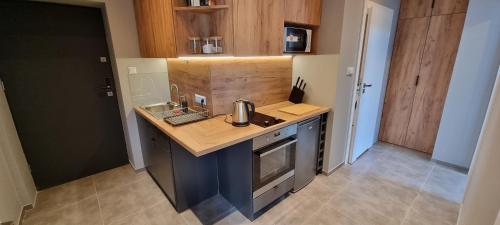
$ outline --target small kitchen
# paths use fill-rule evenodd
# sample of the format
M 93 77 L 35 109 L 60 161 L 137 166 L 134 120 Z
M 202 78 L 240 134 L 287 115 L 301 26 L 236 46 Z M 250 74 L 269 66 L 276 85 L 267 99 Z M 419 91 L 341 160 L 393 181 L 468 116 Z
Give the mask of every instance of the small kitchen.
M 320 26 L 321 1 L 219 1 L 134 1 L 134 5 L 141 53 L 142 58 L 166 58 L 165 72 L 168 76 L 168 84 L 158 85 L 159 80 L 147 78 L 130 81 L 131 88 L 138 87 L 144 92 L 152 92 L 144 87 L 144 83 L 155 83 L 154 87 L 168 93 L 134 103 L 144 167 L 163 192 L 177 212 L 181 213 L 189 208 L 210 208 L 205 202 L 221 198 L 250 220 L 254 220 L 292 193 L 300 191 L 322 172 L 327 142 L 327 124 L 333 116 L 333 108 L 303 102 L 315 95 L 310 91 L 319 86 L 312 76 L 296 69 L 294 75 L 294 58 L 317 55 L 319 39 L 315 35 Z M 224 209 L 215 209 L 209 212 L 195 213 L 202 222 L 212 223 Z M 133 63 L 127 66 L 128 77 L 138 75 Z

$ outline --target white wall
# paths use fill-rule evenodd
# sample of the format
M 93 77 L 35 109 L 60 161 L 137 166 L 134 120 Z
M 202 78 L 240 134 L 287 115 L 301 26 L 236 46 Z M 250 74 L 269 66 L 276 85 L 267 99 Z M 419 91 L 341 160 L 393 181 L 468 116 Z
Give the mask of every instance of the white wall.
M 331 109 L 328 119 L 327 128 L 323 171 L 328 172 L 328 165 L 331 160 L 341 157 L 343 153 L 332 148 L 332 136 L 334 124 L 333 115 L 335 111 L 335 97 L 337 85 L 336 85 L 338 70 L 338 65 L 339 55 L 317 55 L 315 56 L 295 56 L 293 59 L 293 72 L 292 70 L 294 85 L 298 76 L 304 79 L 307 84 L 305 91 L 304 102 L 321 106 L 330 107 Z
M 36 188 L 33 180 L 25 157 L 19 139 L 4 92 L 0 89 L 0 130 L 3 132 L 0 132 L 0 223 L 10 221 L 17 221 L 20 215 L 23 206 L 35 203 Z
M 133 107 L 155 103 L 169 101 L 170 97 L 167 69 L 167 64 L 166 59 L 123 58 L 117 58 L 117 73 L 119 77 L 120 83 L 121 98 L 123 102 L 123 107 L 127 142 L 129 159 L 135 169 L 139 169 L 144 168 L 144 163 L 141 149 L 136 117 Z M 138 73 L 134 75 L 128 75 L 128 67 L 136 67 Z
M 347 75 L 347 67 L 356 67 L 360 36 L 364 5 L 364 0 L 346 0 L 344 8 L 344 16 L 342 30 L 342 35 L 340 51 L 339 68 L 337 83 L 336 100 L 336 107 L 334 119 L 335 123 L 333 134 L 333 147 L 334 151 L 339 152 L 339 156 L 331 160 L 328 166 L 328 171 L 333 170 L 341 164 L 345 162 L 346 151 L 348 140 L 348 133 L 350 125 L 351 102 L 352 102 L 354 86 L 354 76 Z M 391 36 L 390 48 L 392 49 L 397 25 L 397 17 L 399 13 L 400 0 L 373 0 L 375 2 L 395 10 L 394 11 L 394 18 L 393 30 Z M 389 66 L 386 67 L 388 72 Z
M 497 66 L 500 62 L 500 31 L 500 0 L 470 0 L 469 7 L 462 37 L 445 105 L 433 155 L 433 159 L 439 160 L 465 168 L 469 168 L 481 129 L 495 79 Z
M 500 150 L 499 152 L 500 141 L 500 79 L 497 79 L 482 132 L 480 136 L 469 175 L 468 185 L 466 190 L 463 204 L 459 214 L 458 225 L 494 225 L 500 208 L 500 181 L 499 177 L 500 167 Z M 479 0 L 474 0 L 470 3 L 474 3 L 485 2 Z M 500 38 L 495 41 L 499 42 Z M 499 72 L 500 77 L 500 67 Z
M 315 37 L 317 34 L 318 41 L 317 54 L 339 54 L 340 50 L 340 47 L 344 9 L 345 0 L 326 0 L 322 1 L 322 5 L 321 26 L 319 26 L 317 33 L 313 34 Z

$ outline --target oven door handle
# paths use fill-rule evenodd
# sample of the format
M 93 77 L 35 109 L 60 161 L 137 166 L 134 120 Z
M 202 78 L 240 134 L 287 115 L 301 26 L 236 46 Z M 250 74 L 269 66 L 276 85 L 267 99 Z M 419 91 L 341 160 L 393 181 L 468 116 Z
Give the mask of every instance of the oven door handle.
M 258 156 L 261 158 L 270 154 L 274 152 L 278 151 L 282 148 L 288 146 L 297 142 L 297 139 L 293 139 L 295 140 L 286 143 L 270 150 L 263 153 Z

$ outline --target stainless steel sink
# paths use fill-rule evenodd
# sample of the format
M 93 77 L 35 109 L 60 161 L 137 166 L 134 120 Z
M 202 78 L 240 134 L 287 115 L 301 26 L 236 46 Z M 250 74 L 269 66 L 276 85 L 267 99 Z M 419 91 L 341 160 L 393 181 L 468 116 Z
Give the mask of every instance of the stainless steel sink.
M 156 118 L 158 119 L 162 119 L 166 117 L 166 113 L 177 108 L 178 108 L 178 104 L 174 102 L 167 102 L 165 103 L 160 103 L 142 106 L 141 107 Z
M 199 108 L 195 109 L 189 108 L 181 108 L 177 103 L 173 102 L 168 102 L 164 103 L 160 103 L 142 106 L 141 107 L 154 117 L 158 119 L 162 119 L 166 122 L 174 126 L 177 126 L 202 120 L 207 119 L 209 115 L 207 108 Z

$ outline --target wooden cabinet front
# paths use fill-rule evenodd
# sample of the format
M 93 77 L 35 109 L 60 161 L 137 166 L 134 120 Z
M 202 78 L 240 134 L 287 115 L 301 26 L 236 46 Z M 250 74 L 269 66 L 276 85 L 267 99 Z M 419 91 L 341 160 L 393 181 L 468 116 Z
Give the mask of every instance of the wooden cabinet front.
M 265 55 L 281 55 L 283 51 L 284 9 L 284 4 L 285 0 L 234 0 L 234 41 L 234 49 L 235 55 L 240 56 Z
M 420 67 L 419 82 L 415 94 L 412 107 L 412 111 L 405 142 L 405 146 L 425 152 L 432 153 L 434 146 L 442 114 L 443 108 L 457 53 L 465 20 L 465 14 L 456 14 L 437 16 L 433 16 L 431 20 L 422 62 Z
M 309 25 L 319 26 L 321 21 L 321 0 L 285 0 L 285 21 L 287 22 L 300 24 Z
M 402 19 L 413 18 L 426 17 L 431 16 L 433 0 L 402 0 L 401 3 L 400 10 L 400 14 L 399 18 Z
M 418 76 L 428 28 L 430 19 L 428 16 L 422 18 L 408 19 L 400 20 L 398 26 L 391 64 L 388 85 L 385 98 L 381 127 L 379 138 L 383 141 L 399 145 L 404 145 L 408 123 L 411 116 L 411 112 L 413 100 L 416 89 L 415 83 Z
M 177 57 L 172 10 L 172 0 L 134 0 L 135 13 L 141 56 L 147 58 L 162 58 Z
M 460 13 L 465 13 L 467 10 L 469 0 L 402 0 L 400 10 L 400 19 L 415 18 L 426 17 L 440 15 L 444 15 Z
M 467 11 L 468 5 L 469 0 L 435 0 L 432 11 L 432 15 L 444 15 L 460 13 L 464 13 Z

